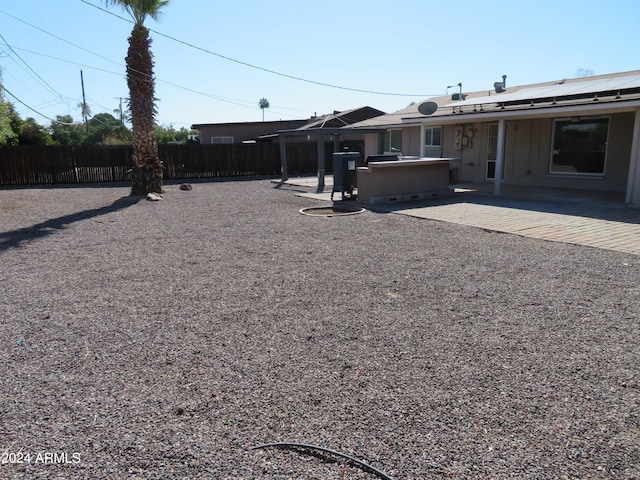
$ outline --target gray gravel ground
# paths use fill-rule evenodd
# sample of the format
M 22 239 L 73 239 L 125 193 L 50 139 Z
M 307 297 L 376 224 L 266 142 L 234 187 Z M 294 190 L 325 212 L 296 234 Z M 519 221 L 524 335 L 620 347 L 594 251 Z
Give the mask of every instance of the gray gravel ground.
M 640 478 L 640 257 L 483 231 L 469 227 L 374 212 L 331 218 L 301 216 L 298 209 L 319 204 L 265 180 L 198 183 L 188 192 L 170 184 L 162 202 L 131 199 L 127 186 L 0 190 L 0 249 L 2 288 L 0 308 L 0 363 L 2 374 L 0 406 L 0 478 L 189 479 L 374 479 L 372 474 L 328 457 L 290 450 L 251 447 L 270 442 L 293 442 L 319 445 L 355 456 L 396 479 L 579 479 Z

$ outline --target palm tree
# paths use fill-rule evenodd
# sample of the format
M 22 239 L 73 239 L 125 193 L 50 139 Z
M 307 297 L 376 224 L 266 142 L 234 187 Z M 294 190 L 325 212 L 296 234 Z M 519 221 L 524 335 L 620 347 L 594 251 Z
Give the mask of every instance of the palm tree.
M 83 121 L 85 125 L 86 133 L 88 133 L 89 128 L 88 124 L 88 120 L 91 115 L 91 111 L 90 107 L 85 101 L 77 103 L 77 107 L 81 109 L 81 114 Z
M 133 184 L 131 190 L 131 195 L 145 195 L 149 193 L 162 193 L 163 165 L 159 157 L 155 133 L 155 116 L 156 112 L 154 90 L 153 63 L 149 30 L 144 25 L 144 21 L 148 16 L 157 21 L 161 9 L 168 4 L 170 0 L 105 0 L 106 4 L 117 5 L 122 7 L 130 14 L 134 21 L 134 26 L 129 39 L 129 46 L 126 59 L 127 75 L 127 81 L 129 89 L 129 106 L 133 135 Z
M 262 120 L 264 123 L 264 110 L 270 106 L 269 103 L 269 101 L 265 98 L 261 98 L 259 101 L 259 107 L 262 111 Z

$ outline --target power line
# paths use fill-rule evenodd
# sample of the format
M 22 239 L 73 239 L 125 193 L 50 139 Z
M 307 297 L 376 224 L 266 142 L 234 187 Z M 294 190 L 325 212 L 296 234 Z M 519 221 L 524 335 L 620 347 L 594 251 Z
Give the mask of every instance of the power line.
M 62 99 L 62 95 L 58 92 L 50 85 L 29 65 L 12 47 L 7 41 L 4 36 L 0 32 L 0 38 L 4 42 L 5 46 L 9 49 L 9 58 L 13 55 L 18 58 L 38 80 L 51 92 Z
M 157 78 L 156 81 L 163 84 L 199 95 L 246 108 L 254 108 L 254 101 L 230 98 L 216 95 L 196 90 Z M 14 50 L 17 50 L 40 56 L 62 62 L 119 76 L 123 76 L 122 72 L 116 72 L 57 57 L 45 54 L 31 50 L 18 47 L 14 47 Z M 275 108 L 279 108 L 287 110 L 293 110 L 302 111 L 302 110 L 278 106 L 274 106 Z M 272 109 L 275 113 L 279 113 L 283 115 L 293 117 L 292 115 L 276 111 Z M 119 66 L 124 67 L 124 65 L 115 63 Z M 92 52 L 87 50 L 88 53 L 94 53 Z
M 4 11 L 0 10 L 1 13 L 10 17 L 32 28 L 83 51 L 107 61 L 121 67 L 125 66 L 124 65 L 81 46 L 52 33 Z M 173 87 L 211 98 L 216 100 L 250 109 L 254 109 L 254 101 L 235 99 L 211 94 L 195 90 L 173 83 L 157 79 L 158 83 L 164 83 Z M 15 47 L 15 49 L 80 66 L 93 69 L 107 73 L 121 76 L 122 74 L 104 69 L 83 64 L 63 59 L 21 48 Z M 164 36 L 195 49 L 199 49 L 213 55 L 217 55 L 228 60 L 242 64 L 244 63 L 209 51 L 155 31 L 151 30 L 159 35 Z M 128 19 L 120 16 L 114 13 L 85 1 L 81 0 L 88 5 L 128 23 L 133 23 Z M 286 110 L 299 111 L 303 110 L 274 105 L 270 110 L 274 113 L 293 118 L 296 116 L 286 113 L 277 111 L 278 108 Z M 245 65 L 266 71 L 270 71 L 269 70 L 247 64 Z M 63 97 L 56 92 L 56 94 L 59 98 Z
M 1 13 L 10 17 L 28 26 L 46 34 L 61 41 L 93 55 L 120 66 L 122 65 L 115 61 L 96 53 L 56 35 L 32 24 L 10 14 L 4 11 L 0 10 L 0 14 Z
M 93 66 L 88 65 L 70 60 L 65 59 L 58 57 L 53 56 L 39 52 L 19 47 L 14 47 L 14 50 L 17 50 L 40 56 L 54 60 L 79 66 L 119 76 L 123 76 L 123 72 L 116 72 Z M 124 65 L 113 62 L 117 65 L 122 67 Z M 99 56 L 99 55 L 94 53 L 87 50 L 88 53 L 92 53 Z
M 56 57 L 31 50 L 13 46 L 12 50 L 17 56 L 16 50 L 34 55 L 40 56 L 54 60 L 98 71 L 119 76 L 123 76 L 121 72 L 115 72 L 100 68 L 83 64 L 81 63 Z M 110 108 L 105 106 L 90 98 L 91 102 L 103 109 L 110 110 Z M 58 99 L 58 104 L 63 98 L 67 98 L 70 101 L 78 99 L 71 99 L 68 97 L 64 97 L 59 93 L 54 91 Z M 54 101 L 55 100 L 51 100 L 42 105 L 43 106 Z
M 255 65 L 226 56 L 192 44 L 169 35 L 165 34 L 153 29 L 148 29 L 153 33 L 189 47 L 220 58 L 232 62 L 254 69 L 286 78 L 326 87 L 361 93 L 389 96 L 418 97 L 425 97 L 436 96 L 432 94 L 414 94 L 386 92 L 367 90 L 347 87 L 321 82 L 283 73 Z M 86 0 L 80 0 L 81 2 L 111 15 L 122 20 L 132 23 L 132 21 L 91 3 Z
M 120 66 L 122 65 L 108 58 L 91 51 L 83 47 L 45 30 L 4 11 L 0 10 L 1 13 L 18 21 L 32 28 L 48 35 L 54 38 L 102 59 Z M 27 50 L 18 48 L 14 48 L 9 45 L 4 38 L 0 35 L 6 46 L 32 70 L 29 66 L 15 51 L 16 49 L 48 57 L 47 55 L 41 54 Z M 64 97 L 56 91 L 38 75 L 34 72 L 34 73 L 43 83 L 52 92 L 62 101 Z M 19 102 L 29 109 L 35 112 L 42 117 L 52 121 L 57 122 L 49 117 L 38 112 L 23 102 Z M 115 73 L 100 69 L 93 67 L 89 67 L 109 73 Z M 54 57 L 49 57 L 57 60 L 61 60 Z
M 410 96 L 410 94 L 400 94 L 371 91 L 338 86 L 305 79 L 281 73 L 227 57 L 151 29 L 152 32 L 184 45 L 204 52 L 245 66 L 288 78 L 329 87 L 359 92 L 386 95 L 393 95 Z M 157 78 L 159 83 L 163 83 L 176 88 L 224 102 L 247 108 L 254 108 L 254 101 L 235 99 L 219 96 L 196 90 Z M 70 41 L 36 26 L 4 11 L 0 10 L 0 12 L 30 27 L 81 50 L 121 67 L 123 64 L 112 60 Z M 59 58 L 25 49 L 11 47 L 3 38 L 6 45 L 20 59 L 15 50 L 19 50 L 92 69 L 115 75 L 122 76 L 120 73 Z M 84 3 L 121 20 L 132 23 L 129 19 L 119 16 L 114 13 L 90 3 L 85 0 L 80 0 Z M 41 114 L 23 102 L 19 102 L 26 107 L 51 121 L 55 121 L 45 115 Z M 286 116 L 293 117 L 293 115 L 271 109 L 275 113 Z M 281 108 L 287 110 L 304 111 L 299 109 L 274 106 L 276 108 Z M 62 100 L 61 95 L 49 86 L 52 91 Z
M 3 90 L 7 93 L 18 102 L 24 106 L 38 115 L 51 121 L 55 123 L 56 123 L 64 125 L 70 125 L 72 126 L 77 124 L 71 123 L 61 122 L 57 120 L 51 118 L 41 113 L 25 103 L 17 97 L 4 87 L 3 86 Z

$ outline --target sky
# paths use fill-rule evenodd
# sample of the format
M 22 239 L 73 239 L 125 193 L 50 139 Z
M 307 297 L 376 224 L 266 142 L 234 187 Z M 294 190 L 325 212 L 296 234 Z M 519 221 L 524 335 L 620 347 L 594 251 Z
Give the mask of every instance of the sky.
M 157 123 L 178 129 L 200 123 L 250 122 L 273 120 L 301 119 L 367 105 L 389 113 L 434 96 L 456 93 L 460 82 L 464 92 L 489 90 L 507 74 L 507 86 L 527 84 L 640 69 L 640 34 L 636 23 L 640 15 L 639 0 L 515 0 L 508 2 L 477 0 L 436 1 L 428 0 L 324 0 L 318 3 L 305 0 L 170 0 L 157 22 L 150 18 L 144 22 L 151 32 L 156 77 Z M 81 121 L 82 86 L 92 114 L 114 113 L 129 95 L 124 69 L 129 37 L 133 26 L 127 12 L 102 0 L 0 0 L 0 64 L 5 101 L 13 103 L 22 118 L 32 117 L 47 127 L 57 115 L 69 115 Z M 271 106 L 263 112 L 257 104 L 265 97 Z

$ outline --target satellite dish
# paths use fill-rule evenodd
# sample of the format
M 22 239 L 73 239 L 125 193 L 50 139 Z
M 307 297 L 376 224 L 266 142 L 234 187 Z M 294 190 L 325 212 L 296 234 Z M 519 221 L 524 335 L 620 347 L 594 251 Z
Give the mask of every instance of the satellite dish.
M 435 102 L 428 101 L 423 103 L 418 106 L 418 110 L 421 114 L 426 115 L 431 115 L 437 110 L 438 106 Z

